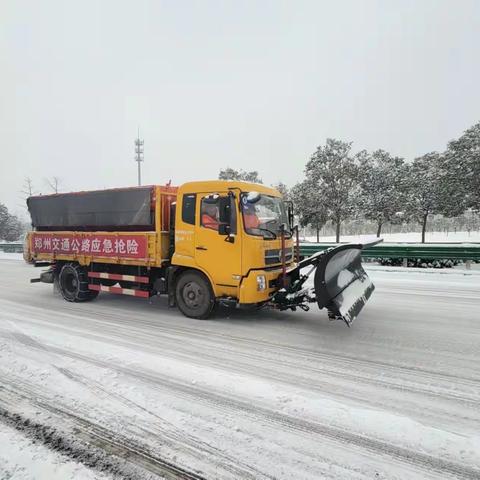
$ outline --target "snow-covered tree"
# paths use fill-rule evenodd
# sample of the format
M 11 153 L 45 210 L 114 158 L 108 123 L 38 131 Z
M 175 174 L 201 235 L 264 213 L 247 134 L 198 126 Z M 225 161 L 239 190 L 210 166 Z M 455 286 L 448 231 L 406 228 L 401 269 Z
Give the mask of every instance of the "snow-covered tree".
M 459 138 L 450 142 L 444 156 L 443 166 L 445 174 L 442 180 L 442 188 L 444 188 L 446 201 L 443 206 L 444 213 L 450 216 L 457 215 L 467 208 L 471 208 L 480 212 L 480 122 L 465 131 L 463 135 Z
M 19 220 L 17 216 L 11 214 L 7 222 L 5 233 L 3 239 L 9 242 L 13 242 L 20 239 L 25 230 L 24 224 Z
M 440 212 L 442 207 L 442 196 L 441 181 L 443 174 L 441 158 L 440 154 L 436 152 L 432 152 L 415 159 L 412 164 L 408 166 L 407 172 L 406 187 L 407 194 L 406 203 L 406 213 L 409 217 L 420 223 L 422 228 L 421 239 L 422 243 L 425 243 L 425 235 L 427 228 L 427 223 L 429 215 Z
M 288 189 L 287 185 L 282 182 L 278 182 L 277 184 L 272 184 L 272 187 L 281 193 L 284 200 L 291 200 L 290 190 Z
M 258 171 L 252 171 L 248 172 L 241 169 L 237 170 L 227 167 L 226 169 L 220 170 L 218 178 L 221 180 L 230 180 L 245 181 L 255 183 L 263 183 L 259 176 Z
M 0 203 L 0 238 L 2 238 L 4 230 L 4 226 L 5 226 L 7 222 L 9 217 L 9 213 L 7 207 L 4 205 Z
M 295 185 L 290 191 L 290 197 L 294 204 L 295 213 L 298 217 L 300 226 L 304 226 L 311 225 L 316 231 L 317 242 L 319 242 L 320 231 L 323 226 L 328 220 L 328 212 L 321 194 L 312 180 L 307 179 L 302 182 Z
M 10 241 L 14 241 L 19 239 L 22 234 L 24 230 L 24 226 L 20 220 L 14 215 L 10 214 L 6 206 L 0 203 L 0 240 Z
M 313 181 L 313 189 L 321 193 L 322 205 L 318 207 L 324 209 L 328 212 L 328 217 L 336 225 L 336 242 L 340 241 L 340 230 L 342 221 L 352 215 L 358 205 L 358 166 L 351 154 L 351 143 L 333 139 L 327 139 L 325 146 L 319 146 L 307 164 L 305 170 L 306 179 Z
M 359 208 L 367 219 L 375 221 L 377 225 L 377 237 L 380 237 L 382 227 L 385 223 L 395 221 L 398 213 L 404 208 L 404 201 L 405 165 L 402 158 L 390 156 L 391 154 L 382 150 L 377 150 L 370 154 L 365 151 L 359 152 L 356 157 L 359 162 L 359 183 L 360 187 Z

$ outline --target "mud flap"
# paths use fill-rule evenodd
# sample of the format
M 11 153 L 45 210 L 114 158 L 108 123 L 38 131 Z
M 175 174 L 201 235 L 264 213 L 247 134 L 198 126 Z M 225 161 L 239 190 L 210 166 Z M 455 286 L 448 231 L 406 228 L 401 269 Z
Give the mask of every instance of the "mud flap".
M 315 294 L 319 308 L 327 308 L 331 319 L 340 319 L 350 326 L 364 306 L 374 290 L 374 286 L 361 264 L 361 252 L 363 248 L 374 245 L 379 242 L 374 242 L 369 244 L 348 244 L 333 248 L 324 252 L 319 256 L 314 278 Z

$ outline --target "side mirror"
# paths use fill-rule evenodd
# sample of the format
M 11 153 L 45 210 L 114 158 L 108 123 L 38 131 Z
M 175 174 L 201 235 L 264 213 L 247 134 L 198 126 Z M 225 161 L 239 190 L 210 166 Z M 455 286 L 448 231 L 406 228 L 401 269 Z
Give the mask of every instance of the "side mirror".
M 258 192 L 254 191 L 247 193 L 246 197 L 244 197 L 248 203 L 253 204 L 257 203 L 260 199 L 261 198 L 261 194 Z
M 233 192 L 229 192 L 228 196 L 219 198 L 219 217 L 220 225 L 219 223 L 218 234 L 226 236 L 226 241 L 233 243 L 235 238 L 237 220 L 235 204 L 235 197 Z
M 230 198 L 228 197 L 220 197 L 219 200 L 219 221 L 226 224 L 230 226 L 231 220 L 231 205 Z

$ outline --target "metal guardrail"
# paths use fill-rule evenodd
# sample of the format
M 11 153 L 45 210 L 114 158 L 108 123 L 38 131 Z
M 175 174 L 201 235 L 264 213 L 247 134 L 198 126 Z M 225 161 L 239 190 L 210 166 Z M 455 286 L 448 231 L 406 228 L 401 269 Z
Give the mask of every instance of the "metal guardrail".
M 23 253 L 23 243 L 0 243 L 0 251 L 1 251 L 9 253 Z
M 367 258 L 387 258 L 439 260 L 446 259 L 468 261 L 480 261 L 480 244 L 464 244 L 460 243 L 444 244 L 419 244 L 397 243 L 391 244 L 385 243 L 381 243 L 371 247 L 367 248 L 362 251 L 362 257 Z M 300 243 L 300 256 L 309 256 L 315 253 L 337 245 L 332 243 Z

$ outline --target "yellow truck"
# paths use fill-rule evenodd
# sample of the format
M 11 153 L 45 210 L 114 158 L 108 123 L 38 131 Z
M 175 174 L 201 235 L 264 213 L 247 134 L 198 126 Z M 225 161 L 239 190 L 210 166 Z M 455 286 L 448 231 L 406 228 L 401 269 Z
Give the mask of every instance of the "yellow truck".
M 147 186 L 29 197 L 27 203 L 34 229 L 26 237 L 25 259 L 37 267 L 50 267 L 31 282 L 56 283 L 65 301 L 76 302 L 93 300 L 101 291 L 147 298 L 161 294 L 168 295 L 170 307 L 177 306 L 185 316 L 201 319 L 209 318 L 216 305 L 239 308 L 268 306 L 282 310 L 309 309 L 309 303 L 314 302 L 321 308 L 327 308 L 330 318 L 343 320 L 349 327 L 375 288 L 361 266 L 361 244 L 350 244 L 330 249 L 305 259 L 298 258 L 298 229 L 294 224 L 293 205 L 284 201 L 278 191 L 263 185 L 244 182 L 215 180 L 191 182 L 178 186 Z M 307 286 L 308 274 L 314 273 L 314 286 Z

